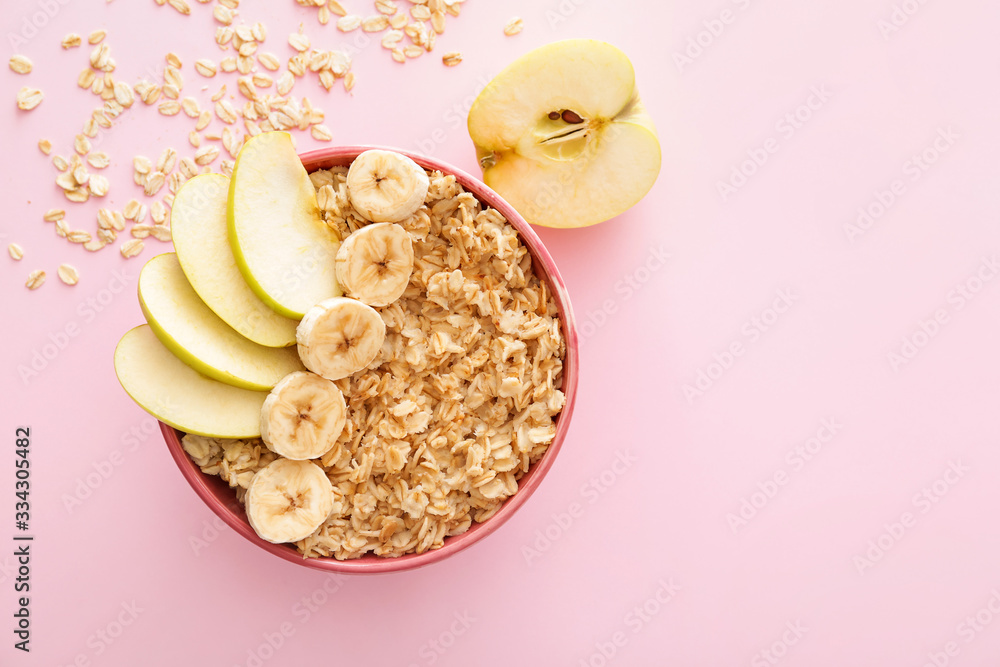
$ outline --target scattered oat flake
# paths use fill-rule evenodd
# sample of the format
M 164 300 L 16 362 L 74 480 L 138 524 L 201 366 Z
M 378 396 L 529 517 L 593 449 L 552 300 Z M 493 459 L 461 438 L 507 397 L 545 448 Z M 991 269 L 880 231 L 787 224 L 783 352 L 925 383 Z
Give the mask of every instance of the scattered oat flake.
M 310 41 L 308 37 L 300 32 L 301 33 L 293 33 L 289 35 L 288 42 L 291 47 L 300 52 L 308 51 L 310 47 Z
M 213 18 L 220 23 L 226 26 L 230 25 L 233 21 L 234 15 L 232 10 L 225 6 L 220 4 L 215 7 L 213 11 Z
M 174 149 L 167 147 L 161 154 L 156 163 L 156 170 L 165 174 L 169 174 L 173 169 L 176 163 L 177 153 Z
M 216 146 L 208 145 L 198 149 L 195 155 L 195 160 L 196 164 L 203 166 L 211 163 L 219 156 L 219 150 Z
M 74 189 L 65 191 L 64 194 L 68 200 L 77 203 L 83 203 L 89 200 L 90 196 L 89 190 L 85 187 L 81 186 Z
M 277 71 L 280 67 L 280 62 L 274 54 L 265 52 L 257 54 L 257 59 L 266 70 L 273 71 Z
M 92 167 L 99 169 L 103 169 L 109 166 L 110 162 L 109 156 L 104 151 L 99 151 L 88 154 L 87 161 Z
M 49 209 L 43 216 L 43 220 L 47 222 L 55 222 L 61 220 L 65 217 L 65 210 L 61 209 Z
M 164 74 L 164 79 L 165 83 L 174 87 L 179 90 L 183 88 L 184 82 L 183 75 L 179 72 L 179 67 L 175 67 L 171 65 L 166 68 Z
M 172 239 L 172 235 L 169 227 L 163 224 L 159 224 L 152 226 L 151 235 L 158 240 L 164 242 L 170 242 Z
M 127 83 L 119 81 L 114 84 L 114 95 L 115 99 L 122 107 L 127 108 L 131 107 L 134 102 L 134 93 L 132 87 Z
M 379 14 L 365 18 L 361 23 L 362 30 L 365 32 L 378 32 L 386 29 L 389 25 L 389 19 L 384 15 Z
M 401 29 L 405 27 L 409 22 L 407 17 L 405 13 L 399 12 L 390 17 L 390 26 L 394 29 Z
M 136 239 L 131 239 L 122 244 L 120 251 L 121 255 L 126 258 L 130 258 L 135 256 L 142 252 L 144 245 L 143 241 Z
M 157 171 L 150 174 L 146 177 L 144 187 L 144 193 L 148 196 L 152 196 L 158 193 L 162 188 L 165 183 L 166 177 L 162 172 Z
M 452 67 L 457 65 L 462 62 L 462 56 L 460 52 L 450 52 L 445 54 L 442 58 L 442 62 L 447 66 Z
M 334 14 L 339 16 L 343 16 L 347 15 L 347 11 L 343 6 L 338 0 L 328 0 L 327 5 L 330 12 Z
M 196 99 L 191 97 L 186 97 L 181 103 L 182 109 L 184 110 L 185 114 L 192 118 L 198 118 L 201 112 Z
M 159 104 L 158 109 L 159 113 L 166 116 L 172 116 L 176 115 L 180 112 L 181 108 L 179 103 L 173 100 L 169 100 Z
M 12 71 L 19 74 L 29 74 L 33 68 L 33 63 L 27 56 L 21 55 L 13 55 L 9 61 L 9 66 Z
M 63 49 L 67 49 L 77 47 L 82 44 L 82 40 L 81 36 L 75 33 L 70 33 L 65 36 L 62 41 L 61 45 Z
M 139 201 L 135 199 L 131 199 L 124 208 L 122 213 L 125 218 L 131 220 L 135 220 L 141 205 Z
M 293 87 L 295 82 L 295 78 L 291 73 L 286 71 L 279 78 L 277 84 L 277 90 L 280 95 L 287 95 Z
M 82 71 L 78 78 L 77 84 L 80 88 L 89 89 L 94 83 L 96 76 L 94 72 L 90 67 L 85 67 Z
M 512 36 L 521 32 L 523 28 L 523 19 L 519 17 L 513 17 L 504 25 L 504 34 L 508 36 Z
M 73 265 L 63 263 L 59 267 L 57 273 L 61 281 L 67 285 L 76 285 L 79 279 L 79 275 L 78 271 Z
M 186 1 L 187 0 L 167 0 L 167 4 L 168 4 L 180 13 L 184 15 L 189 15 L 191 11 L 190 7 Z
M 88 187 L 93 195 L 98 197 L 102 197 L 106 195 L 110 186 L 108 179 L 101 175 L 95 174 L 90 176 L 88 183 Z
M 235 110 L 231 103 L 227 100 L 223 99 L 216 103 L 215 108 L 216 116 L 226 124 L 233 124 L 237 119 L 237 115 Z
M 357 15 L 346 15 L 337 20 L 336 24 L 338 29 L 343 32 L 350 32 L 359 28 L 362 24 L 362 17 Z
M 43 154 L 48 155 L 51 153 L 52 147 L 51 141 L 47 139 L 43 139 L 38 142 L 39 149 Z
M 66 236 L 67 240 L 73 243 L 83 244 L 89 242 L 92 238 L 90 233 L 82 230 L 73 230 L 68 232 Z
M 31 110 L 38 106 L 42 101 L 44 96 L 41 90 L 28 87 L 23 87 L 19 92 L 16 99 L 18 108 L 26 111 Z
M 215 63 L 208 59 L 200 59 L 195 62 L 195 68 L 198 73 L 205 77 L 209 78 L 215 76 L 217 72 L 217 67 Z
M 30 273 L 25 284 L 28 289 L 34 290 L 41 286 L 45 282 L 46 274 L 44 270 L 35 270 Z
M 440 12 L 434 12 L 431 17 L 431 21 L 434 32 L 438 34 L 442 34 L 445 29 L 445 17 L 444 13 Z
M 332 136 L 331 132 L 327 126 L 320 124 L 311 127 L 311 134 L 313 138 L 319 141 L 332 141 Z
M 19 244 L 15 243 L 10 243 L 8 246 L 8 250 L 10 257 L 16 261 L 18 261 L 22 259 L 24 253 L 23 249 Z
M 86 155 L 90 151 L 92 146 L 89 138 L 82 134 L 78 134 L 75 138 L 74 143 L 74 150 L 80 155 Z
M 88 37 L 88 44 L 95 45 L 103 41 L 106 36 L 106 31 L 102 29 L 99 29 L 92 32 Z

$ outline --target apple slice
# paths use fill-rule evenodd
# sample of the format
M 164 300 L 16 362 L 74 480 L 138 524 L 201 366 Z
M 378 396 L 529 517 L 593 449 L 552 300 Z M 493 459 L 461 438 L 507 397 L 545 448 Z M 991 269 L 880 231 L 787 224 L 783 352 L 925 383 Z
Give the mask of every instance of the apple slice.
M 201 174 L 186 182 L 177 193 L 171 212 L 171 228 L 174 247 L 183 272 L 201 300 L 228 325 L 250 340 L 267 347 L 285 347 L 295 344 L 297 321 L 279 315 L 260 299 L 247 284 L 235 261 L 228 237 L 227 209 L 229 178 L 220 174 Z
M 624 53 L 608 43 L 586 39 L 572 39 L 549 44 L 520 57 L 492 80 L 478 96 L 469 112 L 468 129 L 476 147 L 485 182 L 507 200 L 529 223 L 552 227 L 582 227 L 605 221 L 627 210 L 647 193 L 658 176 L 661 159 L 660 147 L 653 122 L 639 100 L 632 64 Z
M 202 301 L 188 282 L 174 253 L 166 253 L 150 259 L 140 274 L 138 286 L 140 305 L 150 327 L 163 344 L 182 361 L 204 375 L 228 384 L 250 390 L 267 391 L 289 373 L 304 370 L 295 348 L 271 348 L 259 345 L 242 336 L 223 321 Z
M 115 350 L 114 363 L 119 382 L 132 399 L 141 407 L 159 420 L 187 433 L 223 438 L 242 438 L 259 437 L 262 405 L 269 393 L 241 389 L 203 376 L 185 364 L 164 347 L 148 325 L 141 325 L 129 331 L 123 336 Z
M 238 266 L 248 284 L 267 305 L 286 318 L 300 319 L 314 305 L 325 299 L 341 295 L 335 272 L 335 259 L 339 244 L 338 234 L 323 222 L 317 204 L 315 189 L 295 151 L 289 134 L 285 132 L 267 132 L 250 139 L 243 147 L 237 157 L 230 185 L 228 208 L 229 240 Z

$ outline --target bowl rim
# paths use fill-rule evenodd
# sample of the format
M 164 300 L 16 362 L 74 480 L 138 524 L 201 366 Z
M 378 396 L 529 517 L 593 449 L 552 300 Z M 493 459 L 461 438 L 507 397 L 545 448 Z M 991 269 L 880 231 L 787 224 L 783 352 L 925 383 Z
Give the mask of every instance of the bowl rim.
M 244 538 L 268 552 L 287 561 L 318 570 L 342 574 L 374 574 L 404 571 L 436 563 L 477 543 L 501 527 L 532 495 L 551 468 L 566 437 L 576 399 L 579 362 L 579 339 L 575 318 L 566 286 L 552 258 L 535 231 L 516 210 L 481 180 L 454 166 L 432 157 L 396 148 L 374 145 L 350 145 L 323 148 L 299 154 L 299 158 L 309 172 L 328 167 L 347 164 L 363 151 L 375 149 L 393 151 L 406 155 L 425 168 L 454 175 L 459 183 L 485 204 L 499 211 L 515 229 L 531 254 L 536 274 L 547 282 L 557 303 L 566 346 L 561 390 L 566 394 L 564 406 L 556 418 L 556 434 L 545 453 L 519 481 L 519 490 L 504 502 L 498 511 L 483 523 L 475 523 L 464 533 L 446 538 L 442 547 L 421 553 L 394 557 L 378 556 L 370 553 L 356 559 L 340 560 L 330 557 L 305 558 L 291 544 L 274 544 L 260 538 L 249 524 L 245 512 L 229 486 L 218 477 L 205 475 L 183 449 L 180 439 L 184 433 L 160 421 L 160 427 L 169 452 L 188 484 L 215 515 Z M 226 503 L 219 497 L 222 492 L 232 492 L 232 498 Z

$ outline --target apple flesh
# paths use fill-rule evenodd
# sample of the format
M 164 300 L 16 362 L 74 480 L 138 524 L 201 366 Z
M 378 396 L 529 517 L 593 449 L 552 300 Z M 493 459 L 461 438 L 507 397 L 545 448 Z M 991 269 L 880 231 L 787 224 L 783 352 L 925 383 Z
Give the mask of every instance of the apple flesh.
M 114 361 L 117 376 L 123 388 L 137 404 L 157 419 L 187 433 L 222 438 L 246 438 L 259 437 L 262 405 L 269 393 L 241 389 L 203 376 L 185 364 L 164 347 L 148 325 L 142 325 L 129 331 L 123 336 L 115 350 Z
M 174 247 L 183 272 L 201 300 L 227 324 L 249 340 L 268 347 L 285 347 L 295 344 L 297 321 L 279 315 L 260 299 L 247 284 L 235 261 L 228 237 L 227 208 L 230 179 L 220 174 L 201 174 L 186 182 L 177 193 L 171 212 L 171 228 Z
M 658 176 L 661 160 L 660 146 L 652 120 L 639 100 L 632 63 L 620 49 L 598 40 L 574 39 L 552 43 L 525 54 L 506 68 L 485 87 L 471 107 L 467 127 L 475 145 L 486 184 L 498 192 L 531 224 L 553 227 L 581 227 L 603 222 L 627 210 L 646 195 Z
M 249 140 L 238 154 L 231 179 L 228 204 L 229 239 L 236 262 L 246 282 L 262 301 L 278 313 L 288 318 L 300 319 L 314 304 L 342 294 L 335 273 L 335 259 L 340 240 L 336 232 L 323 222 L 318 208 L 315 189 L 295 150 L 288 132 L 265 132 Z
M 249 390 L 268 391 L 289 373 L 304 370 L 295 348 L 272 348 L 259 345 L 240 335 L 215 314 L 198 296 L 187 280 L 174 253 L 166 253 L 153 258 L 144 266 L 139 278 L 139 299 L 142 310 L 151 329 L 163 344 L 182 361 L 198 372 L 221 382 Z

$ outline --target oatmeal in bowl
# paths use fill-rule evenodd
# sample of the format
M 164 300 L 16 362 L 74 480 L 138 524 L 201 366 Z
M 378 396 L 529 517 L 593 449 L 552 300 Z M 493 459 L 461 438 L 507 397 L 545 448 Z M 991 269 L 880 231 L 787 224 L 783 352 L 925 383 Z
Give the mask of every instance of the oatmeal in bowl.
M 343 572 L 377 572 L 406 569 L 435 562 L 474 543 L 497 528 L 529 497 L 551 466 L 565 436 L 575 397 L 577 366 L 576 328 L 565 288 L 551 258 L 531 228 L 510 206 L 475 178 L 431 158 L 409 155 L 427 174 L 427 190 L 414 213 L 397 222 L 412 243 L 412 270 L 398 298 L 375 308 L 385 328 L 384 337 L 372 360 L 354 373 L 332 380 L 344 401 L 343 427 L 332 446 L 308 465 L 321 468 L 332 487 L 332 505 L 317 528 L 305 536 L 282 544 L 256 529 L 244 506 L 267 475 L 257 474 L 285 458 L 260 438 L 216 438 L 186 434 L 164 424 L 163 430 L 172 455 L 195 490 L 223 520 L 247 538 L 279 556 L 314 568 Z M 349 192 L 348 168 L 365 147 L 349 147 L 302 154 L 323 219 L 346 245 L 357 232 L 378 224 L 371 210 L 359 211 Z

